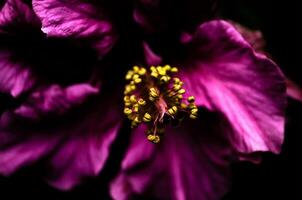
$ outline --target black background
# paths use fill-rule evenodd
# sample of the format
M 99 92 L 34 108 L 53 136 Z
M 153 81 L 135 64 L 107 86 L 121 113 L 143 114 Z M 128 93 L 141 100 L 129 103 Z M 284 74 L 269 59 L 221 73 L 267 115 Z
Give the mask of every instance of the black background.
M 270 199 L 302 199 L 301 166 L 300 162 L 302 159 L 302 104 L 294 100 L 288 99 L 286 134 L 285 141 L 281 155 L 265 154 L 263 161 L 260 165 L 256 165 L 249 163 L 241 163 L 233 165 L 233 185 L 231 190 L 223 200 Z M 261 30 L 267 42 L 267 50 L 289 78 L 302 85 L 301 61 L 300 48 L 299 31 L 301 23 L 299 19 L 301 11 L 299 13 L 299 2 L 292 0 L 278 2 L 271 0 L 222 0 L 220 7 L 221 15 L 225 18 L 231 19 L 249 27 Z M 109 180 L 115 172 L 109 166 L 96 178 L 88 180 L 80 186 L 69 192 L 60 192 L 46 185 L 39 177 L 43 172 L 37 164 L 35 168 L 32 167 L 22 170 L 8 178 L 0 177 L 0 199 L 12 199 L 16 198 L 31 199 L 109 199 L 107 192 L 107 187 L 103 180 Z M 118 154 L 114 160 L 110 160 L 111 165 L 118 165 L 119 159 L 122 155 Z M 119 147 L 122 145 L 118 142 L 114 147 Z

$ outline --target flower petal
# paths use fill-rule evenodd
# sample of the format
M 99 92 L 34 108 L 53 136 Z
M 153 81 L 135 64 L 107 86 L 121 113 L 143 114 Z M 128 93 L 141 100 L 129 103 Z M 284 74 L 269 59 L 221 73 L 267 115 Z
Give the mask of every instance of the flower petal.
M 259 53 L 262 53 L 268 55 L 268 54 L 265 50 L 266 42 L 262 33 L 260 30 L 252 30 L 240 24 L 233 21 L 229 21 L 237 30 L 248 43 Z
M 178 127 L 171 127 L 167 130 L 163 139 L 160 144 L 156 145 L 149 143 L 145 137 L 145 128 L 141 126 L 133 132 L 132 138 L 130 146 L 122 163 L 122 168 L 120 173 L 116 178 L 111 185 L 111 194 L 114 200 L 120 200 L 133 199 L 135 195 L 140 196 L 142 200 L 148 197 L 151 199 L 174 199 L 178 200 L 189 199 L 196 199 L 211 200 L 220 199 L 224 194 L 228 188 L 229 166 L 232 151 L 226 139 L 223 135 L 223 129 L 222 122 L 218 116 L 211 113 L 203 113 L 203 117 L 197 121 L 185 123 Z
M 5 93 L 7 93 L 14 97 L 16 97 L 30 89 L 34 84 L 36 80 L 32 73 L 27 66 L 25 66 L 20 63 L 18 63 L 14 62 L 12 57 L 10 53 L 6 52 L 0 52 L 0 92 Z
M 97 175 L 103 167 L 109 155 L 109 149 L 114 140 L 115 139 L 120 126 L 121 117 L 116 104 L 112 101 L 107 100 L 98 107 L 93 107 L 93 112 L 81 120 L 83 121 L 73 124 L 73 126 L 60 131 L 68 137 L 62 145 L 55 153 L 51 160 L 51 165 L 53 169 L 53 172 L 48 180 L 51 185 L 63 190 L 67 190 L 73 187 L 81 181 L 84 177 Z
M 3 0 L 6 1 L 4 2 L 2 8 L 0 4 L 0 33 L 9 31 L 13 28 L 18 28 L 16 29 L 23 27 L 21 26 L 27 24 L 30 25 L 35 25 L 39 24 L 39 20 L 38 19 L 30 6 L 26 4 L 23 0 Z
M 186 60 L 180 76 L 184 81 L 189 94 L 195 96 L 197 104 L 223 113 L 232 125 L 234 132 L 230 136 L 233 145 L 239 154 L 248 154 L 257 151 L 271 151 L 275 153 L 280 152 L 283 141 L 284 123 L 284 113 L 286 102 L 285 90 L 286 90 L 284 78 L 276 64 L 262 54 L 256 53 L 246 41 L 242 37 L 229 23 L 222 21 L 213 21 L 204 24 L 199 27 L 188 47 L 190 57 Z
M 53 114 L 62 115 L 68 111 L 72 108 L 81 104 L 90 96 L 98 94 L 99 90 L 97 88 L 85 83 L 77 84 L 73 85 L 63 88 L 58 85 L 52 85 L 34 92 L 31 95 L 27 101 L 23 103 L 20 107 L 15 110 L 15 114 L 25 118 L 38 120 L 46 116 L 55 115 Z
M 119 129 L 121 117 L 113 100 L 109 101 L 101 97 L 103 99 L 95 99 L 96 101 L 83 110 L 77 112 L 73 112 L 73 115 L 56 121 L 56 123 L 50 122 L 46 122 L 46 124 L 24 124 L 23 120 L 18 120 L 13 113 L 8 111 L 1 116 L 0 125 L 0 173 L 7 175 L 12 173 L 25 165 L 31 164 L 45 156 L 51 159 L 45 161 L 51 172 L 47 177 L 47 181 L 53 186 L 63 190 L 70 189 L 81 181 L 84 177 L 97 175 L 102 168 L 109 154 L 109 148 L 116 136 Z M 73 91 L 71 95 L 75 95 Z
M 108 19 L 105 15 L 104 10 L 97 9 L 97 7 L 93 6 L 86 1 L 78 0 L 69 1 L 53 0 L 33 0 L 33 7 L 36 13 L 42 22 L 42 31 L 49 36 L 60 37 L 68 37 L 85 39 L 87 40 L 91 40 L 91 44 L 96 48 L 101 55 L 105 54 L 110 50 L 116 39 L 115 33 L 114 33 L 112 25 Z
M 9 125 L 10 117 L 8 113 L 4 113 L 0 119 L 0 174 L 8 176 L 13 173 L 21 167 L 29 165 L 33 163 L 43 156 L 48 155 L 53 148 L 57 145 L 60 140 L 61 135 L 53 135 L 33 134 L 29 131 L 23 130 L 21 134 L 18 130 L 15 130 L 11 127 L 7 126 L 8 123 Z

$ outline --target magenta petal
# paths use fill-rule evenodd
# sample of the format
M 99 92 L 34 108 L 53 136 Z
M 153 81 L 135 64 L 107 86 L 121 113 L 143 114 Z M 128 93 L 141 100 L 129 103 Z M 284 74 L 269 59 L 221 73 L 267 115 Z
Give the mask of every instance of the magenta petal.
M 267 54 L 265 51 L 266 42 L 262 33 L 260 30 L 252 30 L 240 24 L 233 21 L 229 21 L 237 30 L 242 36 L 257 52 Z
M 32 8 L 28 5 L 22 0 L 4 0 L 5 2 L 2 7 L 2 9 L 0 6 L 0 32 L 5 31 L 7 31 L 12 28 L 17 28 L 21 25 L 28 24 L 34 25 L 39 24 L 38 18 L 37 18 L 32 9 Z
M 284 78 L 277 66 L 269 59 L 263 55 L 255 52 L 251 47 L 233 27 L 229 23 L 222 21 L 213 21 L 204 24 L 199 27 L 188 47 L 190 58 L 186 60 L 180 76 L 184 81 L 188 94 L 195 96 L 197 104 L 223 113 L 232 125 L 234 132 L 229 136 L 234 147 L 239 153 L 244 154 L 251 153 L 257 151 L 271 151 L 277 154 L 281 149 L 281 144 L 283 143 L 284 121 L 284 112 L 286 103 L 285 86 Z
M 162 58 L 159 55 L 155 54 L 146 42 L 144 42 L 143 45 L 144 53 L 145 57 L 145 61 L 149 66 L 154 65 L 158 65 L 162 62 Z
M 60 115 L 64 114 L 72 108 L 81 104 L 90 96 L 98 94 L 99 90 L 97 88 L 85 83 L 80 84 L 76 84 L 65 88 L 63 88 L 58 85 L 52 85 L 46 88 L 41 89 L 32 93 L 28 100 L 22 104 L 19 108 L 15 110 L 15 114 L 30 119 L 34 119 L 38 120 L 46 116 L 55 114 Z
M 23 65 L 19 63 L 14 62 L 12 56 L 7 52 L 0 52 L 0 92 L 4 93 L 8 93 L 14 97 L 16 97 L 25 92 L 32 87 L 35 82 L 35 79 L 28 67 Z
M 203 118 L 193 123 L 185 123 L 178 127 L 169 127 L 161 143 L 157 145 L 152 144 L 146 140 L 145 132 L 145 128 L 141 126 L 133 132 L 131 143 L 122 164 L 121 172 L 111 184 L 111 194 L 114 200 L 120 200 L 133 199 L 133 195 L 140 195 L 143 200 L 146 195 L 151 199 L 174 199 L 178 200 L 189 199 L 196 199 L 211 200 L 220 199 L 224 194 L 228 188 L 229 166 L 232 151 L 226 139 L 223 135 L 223 127 L 219 118 L 210 114 L 205 113 Z
M 60 134 L 64 133 L 67 137 L 66 140 L 56 152 L 51 160 L 51 164 L 53 172 L 48 180 L 50 184 L 63 190 L 66 190 L 71 188 L 81 181 L 82 178 L 89 176 L 96 176 L 103 167 L 109 155 L 109 149 L 116 136 L 119 129 L 121 116 L 118 113 L 116 104 L 111 101 L 101 105 L 100 107 L 94 107 L 92 113 L 84 118 L 80 123 L 74 124 L 66 129 L 61 130 Z
M 47 181 L 53 186 L 63 190 L 70 189 L 80 182 L 84 177 L 97 175 L 103 167 L 109 155 L 109 149 L 116 136 L 119 129 L 121 116 L 117 108 L 116 102 L 102 99 L 98 99 L 97 104 L 88 108 L 83 112 L 79 113 L 71 119 L 69 118 L 62 123 L 56 123 L 44 124 L 44 126 L 40 126 L 33 123 L 28 126 L 24 125 L 23 121 L 18 121 L 11 112 L 4 113 L 0 119 L 0 174 L 9 175 L 19 168 L 32 163 L 46 156 L 51 160 L 44 159 L 50 172 L 47 177 Z
M 6 175 L 6 176 L 11 174 L 20 168 L 28 165 L 33 163 L 42 157 L 48 155 L 53 148 L 57 145 L 60 140 L 61 135 L 45 135 L 33 134 L 24 130 L 24 134 L 19 134 L 18 132 L 11 129 L 7 128 L 6 124 L 8 119 L 5 113 L 0 118 L 0 174 Z
M 105 14 L 103 10 L 98 9 L 87 1 L 81 0 L 76 0 L 71 2 L 67 1 L 53 0 L 33 0 L 33 7 L 36 13 L 42 22 L 42 31 L 49 36 L 60 37 L 65 37 L 80 38 L 88 40 L 91 39 L 91 43 L 98 51 L 102 55 L 108 52 L 111 48 L 116 38 L 115 34 L 113 33 L 113 29 L 112 25 Z

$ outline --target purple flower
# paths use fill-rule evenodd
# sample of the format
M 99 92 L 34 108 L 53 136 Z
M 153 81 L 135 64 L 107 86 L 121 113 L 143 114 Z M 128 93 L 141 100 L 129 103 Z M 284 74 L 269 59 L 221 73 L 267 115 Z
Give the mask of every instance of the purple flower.
M 111 193 L 114 199 L 131 199 L 137 196 L 144 198 L 149 197 L 157 199 L 220 199 L 229 187 L 230 165 L 232 161 L 241 160 L 259 161 L 261 152 L 270 151 L 274 153 L 279 153 L 283 142 L 285 97 L 285 85 L 283 76 L 276 64 L 262 54 L 256 53 L 231 24 L 219 20 L 205 23 L 198 27 L 194 34 L 184 34 L 180 41 L 182 48 L 182 54 L 169 60 L 171 66 L 180 66 L 177 81 L 182 80 L 184 91 L 190 95 L 195 96 L 195 103 L 200 109 L 199 117 L 194 121 L 187 120 L 177 116 L 176 112 L 181 110 L 185 112 L 186 105 L 182 106 L 183 98 L 170 98 L 182 93 L 179 88 L 173 88 L 155 80 L 162 80 L 164 76 L 175 79 L 175 75 L 167 74 L 169 70 L 162 72 L 163 68 L 170 69 L 170 66 L 160 67 L 151 69 L 151 76 L 147 75 L 139 76 L 138 68 L 129 71 L 127 76 L 131 75 L 134 82 L 139 82 L 133 90 L 126 91 L 126 95 L 132 95 L 129 100 L 125 99 L 126 113 L 134 125 L 146 122 L 134 129 L 132 134 L 131 143 L 123 160 L 120 172 L 111 185 Z M 163 65 L 166 58 L 155 53 L 148 44 L 144 42 L 147 65 Z M 171 125 L 165 125 L 165 118 L 171 120 L 179 119 L 183 121 L 176 128 Z M 145 103 L 136 110 L 136 105 L 132 103 L 138 98 Z M 145 133 L 149 134 L 147 138 L 157 144 L 147 143 Z M 163 127 L 166 129 L 162 137 L 159 128 Z M 146 86 L 150 92 L 148 101 L 148 93 L 144 93 Z M 195 113 L 192 103 L 191 115 Z M 179 52 L 170 51 L 173 56 Z M 142 88 L 138 84 L 143 84 Z M 154 100 L 155 96 L 159 100 Z M 162 117 L 162 121 L 157 119 Z
M 13 0 L 7 0 L 0 6 L 0 99 L 1 105 L 0 116 L 0 173 L 4 175 L 10 175 L 21 167 L 29 165 L 43 158 L 50 170 L 47 179 L 50 184 L 61 189 L 69 189 L 79 182 L 83 177 L 97 174 L 102 168 L 109 154 L 109 148 L 117 133 L 120 122 L 118 107 L 114 103 L 114 95 L 110 95 L 113 100 L 107 101 L 109 91 L 103 86 L 106 80 L 102 74 L 105 70 L 100 66 L 98 58 L 104 56 L 110 49 L 114 43 L 116 37 L 112 26 L 105 13 L 86 3 L 75 1 L 71 4 L 64 1 L 33 1 L 33 8 L 27 1 Z
M 162 199 L 219 199 L 229 187 L 229 167 L 232 161 L 243 160 L 259 161 L 261 152 L 268 151 L 279 154 L 283 138 L 285 98 L 285 85 L 283 76 L 274 62 L 262 54 L 257 53 L 229 23 L 217 20 L 197 25 L 209 17 L 215 1 L 156 1 L 138 0 L 129 5 L 131 20 L 126 16 L 118 17 L 112 5 L 108 5 L 103 2 L 92 1 L 32 0 L 32 7 L 22 1 L 7 0 L 0 11 L 0 40 L 5 41 L 0 48 L 0 90 L 8 100 L 0 119 L 0 173 L 8 175 L 25 165 L 29 165 L 44 156 L 51 159 L 46 161 L 52 170 L 49 182 L 58 188 L 68 189 L 78 183 L 82 177 L 99 174 L 109 154 L 109 148 L 116 136 L 122 119 L 118 97 L 123 91 L 116 91 L 121 81 L 116 82 L 111 89 L 107 86 L 111 75 L 116 73 L 98 59 L 105 57 L 114 44 L 124 44 L 122 54 L 109 53 L 113 60 L 108 66 L 122 63 L 120 71 L 132 65 L 137 65 L 125 77 L 129 82 L 125 89 L 125 113 L 132 122 L 133 129 L 129 147 L 125 154 L 120 171 L 111 184 L 111 194 L 114 199 L 131 199 L 138 196 Z M 139 66 L 150 66 L 151 73 Z M 204 8 L 204 12 L 199 12 L 198 8 Z M 173 127 L 174 122 L 179 124 Z M 197 15 L 191 13 L 203 13 Z

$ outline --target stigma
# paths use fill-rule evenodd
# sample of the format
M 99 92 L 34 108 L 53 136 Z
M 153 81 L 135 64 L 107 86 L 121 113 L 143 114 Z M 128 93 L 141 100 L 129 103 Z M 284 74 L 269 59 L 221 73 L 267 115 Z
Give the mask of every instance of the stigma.
M 146 133 L 146 138 L 153 143 L 159 143 L 164 133 L 165 128 L 169 123 L 174 124 L 179 124 L 186 116 L 192 119 L 196 119 L 198 114 L 198 109 L 196 105 L 194 96 L 187 96 L 184 88 L 182 87 L 184 83 L 177 76 L 178 68 L 166 65 L 164 66 L 151 66 L 148 70 L 143 67 L 135 66 L 127 72 L 125 78 L 128 83 L 125 87 L 124 95 L 124 113 L 131 122 L 131 127 L 134 128 L 143 123 L 147 124 L 148 129 Z

